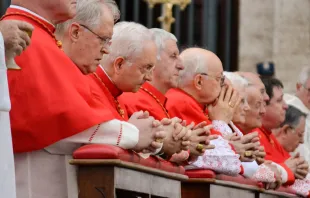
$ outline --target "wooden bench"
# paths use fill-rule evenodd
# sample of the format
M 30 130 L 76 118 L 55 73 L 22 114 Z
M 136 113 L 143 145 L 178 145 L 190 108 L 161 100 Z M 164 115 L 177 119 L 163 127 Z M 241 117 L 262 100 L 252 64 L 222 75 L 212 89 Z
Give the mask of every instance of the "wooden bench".
M 163 171 L 158 169 L 152 168 L 129 162 L 127 162 L 117 159 L 72 159 L 69 164 L 78 165 L 78 176 L 79 198 L 131 198 L 135 197 L 148 198 L 181 198 L 181 181 L 185 181 L 189 178 L 184 175 Z
M 290 197 L 295 197 L 297 196 L 288 193 L 269 190 L 268 191 L 262 188 L 250 185 L 242 184 L 231 181 L 226 181 L 214 179 L 201 179 L 203 178 L 195 179 L 193 178 L 182 182 L 182 198 L 267 198 Z

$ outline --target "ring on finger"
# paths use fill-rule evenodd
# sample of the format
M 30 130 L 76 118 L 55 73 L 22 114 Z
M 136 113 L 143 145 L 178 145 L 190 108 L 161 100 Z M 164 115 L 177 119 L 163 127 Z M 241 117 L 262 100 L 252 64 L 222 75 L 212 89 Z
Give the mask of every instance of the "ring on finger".
M 231 101 L 228 103 L 229 107 L 234 108 L 235 104 L 234 105 Z
M 158 138 L 154 140 L 156 141 L 154 142 L 163 143 L 163 139 L 162 138 Z
M 201 144 L 197 144 L 196 149 L 196 150 L 201 152 L 204 148 L 205 147 Z

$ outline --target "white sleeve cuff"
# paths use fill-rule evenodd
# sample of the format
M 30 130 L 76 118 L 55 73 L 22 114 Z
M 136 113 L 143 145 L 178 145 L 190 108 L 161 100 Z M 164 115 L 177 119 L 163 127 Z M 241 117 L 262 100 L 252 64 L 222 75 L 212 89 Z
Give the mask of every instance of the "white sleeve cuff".
M 213 129 L 219 131 L 224 137 L 228 135 L 231 135 L 233 132 L 231 128 L 229 127 L 227 123 L 221 120 L 213 120 L 212 123 Z
M 286 183 L 288 179 L 288 174 L 284 168 L 280 165 L 276 163 L 272 162 L 271 164 L 275 165 L 281 173 L 281 175 L 282 183 Z
M 139 137 L 139 130 L 133 125 L 127 122 L 122 121 L 115 119 L 92 127 L 82 132 L 65 139 L 63 141 L 75 143 L 92 144 L 109 144 L 121 147 L 125 149 L 132 149 L 138 143 Z
M 250 178 L 255 174 L 259 167 L 256 161 L 252 161 L 254 162 L 242 162 L 242 164 L 244 171 L 243 176 L 247 177 L 245 178 Z

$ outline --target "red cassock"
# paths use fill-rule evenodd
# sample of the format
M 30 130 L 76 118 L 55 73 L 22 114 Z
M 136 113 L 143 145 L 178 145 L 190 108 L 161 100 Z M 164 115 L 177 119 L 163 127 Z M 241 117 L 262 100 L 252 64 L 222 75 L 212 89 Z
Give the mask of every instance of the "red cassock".
M 188 125 L 189 124 L 193 121 L 196 125 L 204 121 L 208 124 L 212 123 L 207 114 L 204 105 L 201 104 L 195 99 L 190 95 L 180 89 L 170 89 L 166 94 L 167 100 L 166 107 L 169 113 L 172 117 L 178 117 L 183 120 L 186 120 Z M 221 135 L 221 133 L 215 130 L 211 129 L 211 134 Z
M 128 92 L 124 93 L 119 97 L 119 101 L 123 104 L 124 104 L 127 111 L 130 117 L 134 112 L 136 112 L 141 110 L 145 111 L 148 111 L 152 117 L 153 116 L 156 120 L 161 120 L 164 118 L 170 118 L 170 116 L 167 111 L 165 107 L 167 99 L 164 95 L 153 86 L 147 82 L 143 84 L 143 86 L 136 93 L 132 93 Z
M 261 145 L 265 148 L 266 155 L 265 159 L 268 160 L 272 161 L 282 166 L 286 171 L 288 175 L 288 180 L 286 184 L 290 185 L 294 183 L 295 179 L 294 174 L 285 164 L 285 162 L 289 157 L 290 159 L 290 154 L 284 150 L 282 146 L 278 141 L 271 131 L 263 127 L 255 129 L 254 128 L 253 132 L 258 132 Z
M 12 108 L 10 114 L 14 152 L 27 152 L 41 149 L 60 140 L 78 133 L 98 124 L 115 118 L 115 114 L 110 109 L 105 107 L 110 105 L 105 98 L 100 88 L 89 76 L 84 76 L 77 67 L 56 44 L 56 40 L 53 38 L 52 33 L 55 29 L 53 25 L 27 12 L 17 9 L 9 8 L 4 19 L 5 20 L 11 19 L 24 21 L 32 24 L 35 28 L 32 35 L 30 46 L 19 56 L 14 60 L 23 70 L 8 70 L 8 78 Z

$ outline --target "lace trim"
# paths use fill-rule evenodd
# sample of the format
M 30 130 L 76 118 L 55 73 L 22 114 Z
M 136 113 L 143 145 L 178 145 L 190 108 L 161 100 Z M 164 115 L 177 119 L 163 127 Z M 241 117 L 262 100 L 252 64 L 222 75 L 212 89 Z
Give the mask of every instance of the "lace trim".
M 192 162 L 190 166 L 187 166 L 184 168 L 189 169 L 207 169 L 212 170 L 216 172 L 225 174 L 230 175 L 236 175 L 240 173 L 241 169 L 241 162 L 239 159 L 239 155 L 234 152 L 227 141 L 221 137 L 217 137 L 219 138 L 211 141 L 211 144 L 215 145 L 215 149 L 212 149 L 206 150 L 203 156 L 199 156 L 196 161 Z

